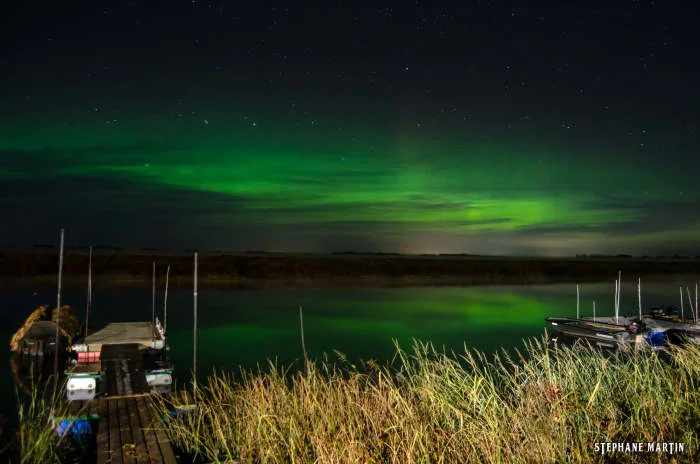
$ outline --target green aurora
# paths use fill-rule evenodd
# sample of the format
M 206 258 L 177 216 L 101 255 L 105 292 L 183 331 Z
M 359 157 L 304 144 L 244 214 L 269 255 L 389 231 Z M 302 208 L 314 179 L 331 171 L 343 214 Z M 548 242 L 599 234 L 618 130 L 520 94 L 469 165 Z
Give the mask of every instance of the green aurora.
M 177 207 L 206 229 L 234 227 L 305 228 L 315 235 L 355 235 L 371 249 L 378 235 L 383 250 L 369 249 L 361 251 L 512 253 L 563 254 L 595 252 L 638 252 L 646 248 L 661 249 L 669 239 L 682 244 L 700 230 L 700 219 L 675 225 L 672 217 L 659 229 L 659 213 L 669 201 L 674 208 L 690 207 L 700 191 L 696 183 L 688 184 L 683 172 L 659 172 L 620 155 L 612 166 L 607 153 L 586 153 L 586 146 L 569 151 L 548 141 L 540 148 L 533 141 L 483 139 L 476 143 L 468 135 L 412 130 L 390 133 L 353 131 L 353 136 L 322 128 L 295 130 L 276 127 L 265 128 L 263 123 L 231 131 L 208 120 L 197 127 L 168 135 L 169 129 L 115 123 L 113 127 L 83 124 L 79 127 L 12 128 L 1 133 L 0 148 L 10 160 L 0 171 L 1 179 L 9 184 L 66 179 L 77 184 L 85 180 L 103 180 L 130 185 L 131 191 L 107 195 L 111 207 L 128 211 L 132 202 L 147 201 L 151 192 L 185 192 Z M 216 248 L 241 249 L 240 245 L 218 242 Z M 275 243 L 258 244 L 251 244 L 275 251 Z M 289 249 L 283 251 L 340 251 L 317 249 Z M 154 203 L 154 210 L 171 207 Z M 231 120 L 217 123 L 236 127 Z M 345 121 L 344 127 L 354 127 L 352 121 Z
M 65 226 L 72 245 L 98 244 L 132 249 L 318 252 L 378 252 L 566 256 L 577 254 L 699 255 L 697 201 L 700 196 L 698 109 L 700 98 L 694 16 L 671 4 L 634 4 L 631 8 L 545 5 L 539 6 L 414 2 L 389 7 L 370 2 L 334 2 L 317 7 L 261 3 L 244 6 L 176 0 L 164 7 L 133 1 L 108 6 L 53 3 L 12 5 L 0 31 L 7 46 L 0 59 L 0 212 L 12 224 L 0 237 L 0 247 L 20 250 L 54 241 L 58 227 Z

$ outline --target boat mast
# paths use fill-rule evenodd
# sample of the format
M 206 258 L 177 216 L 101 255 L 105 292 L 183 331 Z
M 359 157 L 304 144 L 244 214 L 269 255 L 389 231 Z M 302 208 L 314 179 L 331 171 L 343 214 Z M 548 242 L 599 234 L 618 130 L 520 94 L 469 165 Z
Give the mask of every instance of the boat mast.
M 58 378 L 58 366 L 59 348 L 60 326 L 61 289 L 64 243 L 64 229 L 61 227 L 60 240 L 59 259 L 58 280 L 56 314 L 56 324 L 55 345 L 54 368 L 54 376 L 56 382 Z
M 156 331 L 155 326 L 155 309 L 156 275 L 156 265 L 155 261 L 153 261 L 152 266 L 152 323 L 153 333 L 155 334 Z
M 679 287 L 680 297 L 681 315 L 681 321 L 685 320 L 684 319 L 684 307 L 683 300 L 682 287 L 683 286 Z
M 619 323 L 619 315 L 621 296 L 622 289 L 621 270 L 619 270 L 618 273 L 618 283 L 619 281 L 618 288 L 617 304 L 616 309 L 616 323 Z
M 93 250 L 92 246 L 89 246 L 89 258 L 88 281 L 88 291 L 86 309 L 84 336 L 85 340 L 87 338 L 88 332 L 89 314 L 91 309 L 92 301 L 92 250 Z
M 614 307 L 614 309 L 616 317 L 617 317 L 618 300 L 619 288 L 619 282 L 617 279 L 615 282 Z
M 194 252 L 194 277 L 193 300 L 193 311 L 194 315 L 193 328 L 193 389 L 194 397 L 196 400 L 197 382 L 197 300 L 198 294 L 197 290 L 198 286 L 198 253 Z
M 593 302 L 593 322 L 595 322 L 595 299 Z
M 167 266 L 165 283 L 164 302 L 164 312 L 163 331 L 164 336 L 167 332 L 167 305 L 168 291 L 169 275 L 170 265 Z
M 641 292 L 641 278 L 639 278 L 638 281 L 638 317 L 641 322 L 642 319 L 642 311 Z
M 577 319 L 581 318 L 580 317 L 580 284 L 577 284 L 576 288 L 577 296 L 576 316 Z

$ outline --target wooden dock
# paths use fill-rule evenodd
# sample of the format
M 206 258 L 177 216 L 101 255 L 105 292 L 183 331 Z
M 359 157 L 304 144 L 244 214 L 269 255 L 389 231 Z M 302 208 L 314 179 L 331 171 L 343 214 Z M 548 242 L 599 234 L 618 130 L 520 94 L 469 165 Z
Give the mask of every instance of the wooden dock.
M 67 417 L 55 418 L 61 420 L 98 420 L 97 439 L 97 464 L 173 464 L 177 463 L 173 449 L 153 409 L 150 394 L 132 394 L 123 396 L 107 397 L 86 401 L 74 401 L 70 403 Z
M 147 464 L 152 463 L 173 464 L 177 462 L 170 442 L 165 434 L 152 403 L 151 389 L 146 381 L 145 370 L 142 365 L 139 354 L 140 344 L 129 339 L 128 343 L 101 345 L 100 363 L 80 365 L 74 370 L 78 373 L 93 373 L 99 368 L 102 386 L 100 390 L 103 396 L 88 401 L 73 401 L 69 403 L 68 416 L 56 419 L 72 421 L 80 419 L 97 421 L 97 464 Z
M 104 391 L 107 396 L 120 396 L 149 393 L 150 389 L 146 381 L 145 372 L 140 359 L 138 344 L 132 343 L 118 344 L 102 345 L 101 354 L 101 366 L 105 383 L 104 387 Z
M 97 436 L 97 452 L 98 464 L 139 464 L 154 463 L 173 464 L 177 462 L 171 445 L 157 419 L 154 415 L 150 404 L 150 394 L 139 394 L 112 398 L 108 397 L 99 399 L 100 417 Z
M 98 464 L 116 464 L 177 463 L 170 443 L 153 413 L 149 388 L 146 382 L 144 369 L 139 360 L 139 345 L 131 340 L 127 343 L 102 345 L 100 357 L 106 383 L 106 396 L 99 399 L 100 416 L 97 439 Z

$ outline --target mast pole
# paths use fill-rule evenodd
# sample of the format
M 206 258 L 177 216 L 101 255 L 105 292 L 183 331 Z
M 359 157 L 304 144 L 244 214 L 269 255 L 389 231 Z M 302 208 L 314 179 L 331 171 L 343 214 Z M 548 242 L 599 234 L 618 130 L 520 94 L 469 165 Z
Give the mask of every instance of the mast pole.
M 154 333 L 155 331 L 155 311 L 156 279 L 156 265 L 155 261 L 153 261 L 152 266 L 152 329 Z
M 684 309 L 683 298 L 682 287 L 683 286 L 679 287 L 680 298 L 681 314 L 681 321 L 684 321 Z
M 166 275 L 165 285 L 164 304 L 164 312 L 163 331 L 164 336 L 167 332 L 167 303 L 168 293 L 169 277 L 170 265 L 167 266 Z
M 622 284 L 621 275 L 622 271 L 620 269 L 618 272 L 618 293 L 616 311 L 616 323 L 619 323 L 619 317 L 620 305 L 622 288 Z
M 619 290 L 619 282 L 616 278 L 615 285 L 614 303 L 614 307 L 615 315 L 617 315 L 618 296 Z
M 193 303 L 193 311 L 194 315 L 193 328 L 193 384 L 195 398 L 196 398 L 197 386 L 197 310 L 198 288 L 198 253 L 194 252 L 194 280 Z
M 639 278 L 638 281 L 638 317 L 641 322 L 642 319 L 642 310 L 641 291 L 641 278 Z
M 92 304 L 92 253 L 93 247 L 89 245 L 89 258 L 88 281 L 88 290 L 85 321 L 84 336 L 85 340 L 88 335 L 88 330 L 89 316 Z
M 59 351 L 60 329 L 60 318 L 61 296 L 62 273 L 63 263 L 64 241 L 65 232 L 63 228 L 61 228 L 60 239 L 59 259 L 58 280 L 56 314 L 55 352 L 54 361 L 54 376 L 56 383 L 58 380 L 58 363 Z
M 577 292 L 577 299 L 576 314 L 576 318 L 579 319 L 580 317 L 580 284 L 577 284 L 576 290 Z

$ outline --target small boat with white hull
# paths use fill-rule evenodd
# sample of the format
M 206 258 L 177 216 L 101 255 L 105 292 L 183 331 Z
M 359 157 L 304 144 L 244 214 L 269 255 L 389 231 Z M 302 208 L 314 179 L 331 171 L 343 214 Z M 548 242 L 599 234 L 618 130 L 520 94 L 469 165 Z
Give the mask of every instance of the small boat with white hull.
M 65 372 L 67 379 L 66 388 L 67 400 L 82 400 L 91 399 L 103 393 L 107 394 L 115 388 L 110 387 L 108 374 L 112 367 L 124 370 L 134 371 L 133 380 L 134 385 L 139 384 L 155 393 L 168 393 L 172 384 L 172 369 L 167 358 L 168 347 L 164 329 L 156 317 L 155 323 L 147 322 L 120 322 L 110 323 L 102 329 L 89 335 L 79 343 L 72 345 L 71 350 L 73 357 L 72 365 Z
M 667 333 L 669 342 L 686 343 L 700 343 L 700 324 L 694 318 L 690 319 L 684 317 L 675 307 L 669 307 L 665 309 L 656 307 L 651 309 L 649 314 L 645 314 L 643 318 L 645 324 L 652 330 Z
M 605 321 L 594 320 L 583 318 L 553 317 L 549 317 L 544 319 L 559 333 L 569 337 L 589 340 L 597 345 L 613 347 L 621 343 L 627 344 L 631 344 L 639 342 L 638 336 L 641 336 L 643 325 L 637 321 L 632 321 L 628 324 L 622 324 Z

